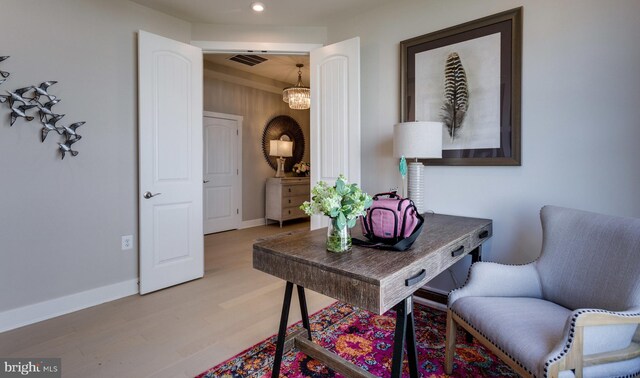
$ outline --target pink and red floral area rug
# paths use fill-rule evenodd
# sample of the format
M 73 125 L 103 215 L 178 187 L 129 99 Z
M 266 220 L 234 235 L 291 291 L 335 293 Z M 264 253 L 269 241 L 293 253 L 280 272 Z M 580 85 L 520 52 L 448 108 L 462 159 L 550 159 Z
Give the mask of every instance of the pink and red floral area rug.
M 310 317 L 313 341 L 379 377 L 390 377 L 395 325 L 395 313 L 390 311 L 382 315 L 377 315 L 340 302 L 337 302 Z M 444 371 L 445 337 L 446 313 L 415 303 L 416 332 L 420 377 L 447 377 Z M 199 375 L 198 378 L 213 378 L 270 377 L 275 350 L 276 337 L 275 335 L 211 369 Z M 465 341 L 465 333 L 459 330 L 452 377 L 519 377 L 487 349 L 474 341 L 471 345 Z M 284 355 L 280 374 L 281 378 L 307 378 L 343 377 L 295 349 Z M 409 377 L 405 353 L 404 372 L 402 377 Z M 288 333 L 302 327 L 299 323 L 289 327 Z

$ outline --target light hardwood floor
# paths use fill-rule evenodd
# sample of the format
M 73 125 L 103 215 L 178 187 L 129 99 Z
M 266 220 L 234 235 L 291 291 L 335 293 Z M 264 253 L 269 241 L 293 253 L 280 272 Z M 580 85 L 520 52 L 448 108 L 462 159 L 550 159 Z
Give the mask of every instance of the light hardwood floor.
M 284 290 L 284 281 L 252 269 L 252 247 L 253 239 L 295 229 L 308 228 L 308 222 L 286 224 L 281 230 L 277 225 L 272 225 L 209 235 L 205 237 L 205 274 L 204 278 L 143 296 L 135 295 L 0 334 L 0 357 L 61 357 L 63 377 L 192 377 L 219 363 L 277 332 Z M 330 304 L 335 300 L 307 290 L 307 298 L 310 314 Z M 300 319 L 296 296 L 294 295 L 290 324 Z

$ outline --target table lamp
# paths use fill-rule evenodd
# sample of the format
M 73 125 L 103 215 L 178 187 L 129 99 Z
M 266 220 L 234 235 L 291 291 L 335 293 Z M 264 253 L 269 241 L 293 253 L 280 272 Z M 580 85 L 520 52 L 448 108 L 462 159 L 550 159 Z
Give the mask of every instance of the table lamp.
M 421 214 L 425 212 L 424 198 L 423 165 L 418 159 L 427 158 L 442 158 L 442 130 L 443 126 L 441 122 L 416 122 L 399 123 L 394 126 L 394 138 L 393 149 L 394 157 L 403 157 L 416 159 L 408 164 L 408 196 L 414 203 Z
M 270 141 L 270 149 L 269 156 L 278 156 L 277 163 L 277 171 L 275 177 L 280 178 L 285 176 L 284 168 L 285 158 L 293 156 L 293 142 L 288 140 L 280 139 Z

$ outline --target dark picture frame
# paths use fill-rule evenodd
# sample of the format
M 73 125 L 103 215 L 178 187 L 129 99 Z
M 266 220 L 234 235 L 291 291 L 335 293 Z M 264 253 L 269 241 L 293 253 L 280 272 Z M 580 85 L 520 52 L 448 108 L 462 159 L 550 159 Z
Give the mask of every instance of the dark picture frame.
M 401 58 L 401 122 L 416 121 L 416 99 L 423 83 L 416 79 L 416 54 L 425 53 L 429 54 L 447 50 L 440 48 L 467 42 L 473 43 L 483 37 L 492 36 L 498 40 L 495 34 L 499 34 L 499 50 L 499 57 L 494 57 L 499 63 L 499 80 L 497 69 L 495 81 L 499 81 L 499 89 L 496 84 L 495 95 L 500 97 L 494 99 L 495 107 L 495 118 L 500 123 L 498 136 L 498 125 L 486 125 L 493 128 L 495 148 L 475 148 L 443 149 L 442 159 L 419 159 L 424 163 L 431 165 L 474 166 L 521 166 L 521 77 L 522 55 L 522 7 L 521 7 L 400 42 Z M 470 85 L 469 109 L 473 106 L 474 98 Z M 473 65 L 467 69 L 467 75 L 473 75 Z M 440 121 L 440 119 L 419 119 L 419 121 Z M 444 81 L 444 63 L 441 70 L 442 81 Z M 475 127 L 469 120 L 467 128 Z M 443 136 L 450 135 L 444 129 Z M 442 96 L 444 102 L 444 91 Z

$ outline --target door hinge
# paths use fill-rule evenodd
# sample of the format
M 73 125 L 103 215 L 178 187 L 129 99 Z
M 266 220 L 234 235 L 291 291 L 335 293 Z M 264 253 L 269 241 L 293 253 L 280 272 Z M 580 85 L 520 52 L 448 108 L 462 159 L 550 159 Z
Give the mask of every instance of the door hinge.
M 236 130 L 236 135 L 239 136 L 239 130 Z
M 239 209 L 237 209 L 237 214 L 239 214 Z
M 237 169 L 237 175 L 239 175 L 239 169 Z

